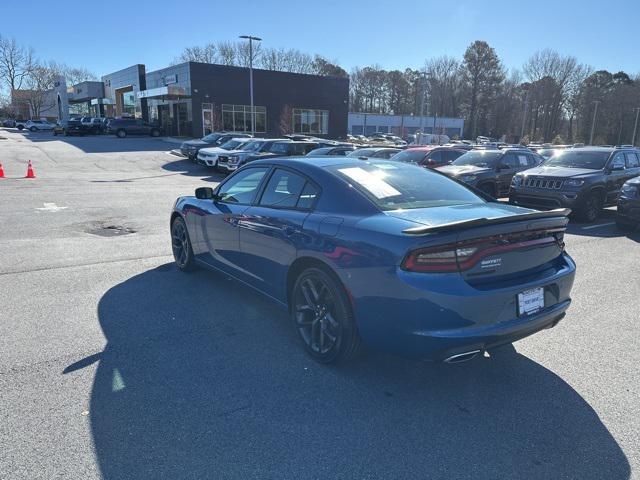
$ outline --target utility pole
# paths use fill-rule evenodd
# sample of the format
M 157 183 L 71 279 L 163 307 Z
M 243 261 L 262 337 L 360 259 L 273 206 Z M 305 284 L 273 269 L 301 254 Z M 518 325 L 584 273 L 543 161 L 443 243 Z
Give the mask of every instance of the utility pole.
M 425 105 L 426 87 L 426 72 L 423 72 L 422 77 L 422 96 L 421 100 L 420 119 L 420 137 L 419 144 L 422 145 L 424 133 L 424 109 Z
M 249 67 L 250 89 L 250 97 L 251 119 L 251 130 L 252 136 L 255 136 L 255 111 L 254 102 L 253 79 L 253 52 L 252 41 L 261 41 L 261 38 L 249 35 L 242 35 L 238 38 L 249 40 L 249 49 L 250 63 Z
M 636 132 L 637 132 L 638 120 L 640 112 L 640 107 L 633 108 L 636 112 L 634 128 L 633 133 L 632 141 L 632 145 L 635 146 Z
M 593 139 L 598 109 L 598 106 L 600 102 L 599 100 L 595 100 L 594 102 L 595 106 L 594 113 L 590 135 L 590 138 L 589 145 L 593 145 Z

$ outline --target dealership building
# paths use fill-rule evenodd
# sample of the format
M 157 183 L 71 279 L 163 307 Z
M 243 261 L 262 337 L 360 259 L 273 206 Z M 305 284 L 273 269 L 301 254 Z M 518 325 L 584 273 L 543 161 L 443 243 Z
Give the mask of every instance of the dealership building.
M 249 68 L 191 62 L 186 62 L 146 73 L 145 65 L 139 64 L 102 76 L 101 81 L 85 82 L 69 87 L 61 84 L 57 96 L 59 117 L 63 119 L 79 115 L 107 117 L 136 117 L 160 124 L 168 135 L 199 137 L 216 130 L 236 132 L 253 132 L 261 136 L 276 136 L 285 133 L 301 133 L 334 138 L 344 137 L 347 132 L 349 78 L 313 75 L 253 69 L 254 115 L 250 108 Z M 255 115 L 255 128 L 251 125 Z
M 422 117 L 414 115 L 393 115 L 369 113 L 362 113 L 350 112 L 348 115 L 348 132 L 354 135 L 363 134 L 368 136 L 378 132 L 394 134 L 403 137 L 409 134 L 414 134 L 421 131 L 426 134 L 443 134 L 453 138 L 463 138 L 464 122 L 462 118 L 433 117 L 427 116 Z

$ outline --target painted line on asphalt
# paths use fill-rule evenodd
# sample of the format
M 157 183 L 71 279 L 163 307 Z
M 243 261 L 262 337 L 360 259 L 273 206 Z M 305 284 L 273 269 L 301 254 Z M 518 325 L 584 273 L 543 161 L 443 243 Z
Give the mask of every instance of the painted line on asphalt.
M 615 224 L 615 222 L 611 222 L 602 224 L 588 226 L 586 227 L 582 227 L 582 230 L 586 230 L 598 228 L 603 227 L 610 226 Z

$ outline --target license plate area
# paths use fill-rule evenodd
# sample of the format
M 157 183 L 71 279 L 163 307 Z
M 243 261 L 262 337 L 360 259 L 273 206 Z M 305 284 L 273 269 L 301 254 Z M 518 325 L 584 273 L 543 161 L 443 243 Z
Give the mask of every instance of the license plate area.
M 519 316 L 524 316 L 534 314 L 543 309 L 544 307 L 544 287 L 536 287 L 538 288 L 529 289 L 522 292 L 517 295 L 518 313 Z

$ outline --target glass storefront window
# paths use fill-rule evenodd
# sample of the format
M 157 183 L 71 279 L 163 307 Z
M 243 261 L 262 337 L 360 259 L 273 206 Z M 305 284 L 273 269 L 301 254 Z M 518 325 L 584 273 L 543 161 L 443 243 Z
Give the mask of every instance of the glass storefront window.
M 135 117 L 136 110 L 136 106 L 135 95 L 133 91 L 123 93 L 123 114 L 127 114 Z
M 227 131 L 238 132 L 252 132 L 252 122 L 251 107 L 244 105 L 236 105 L 222 104 L 222 117 L 223 129 Z M 266 107 L 254 106 L 256 123 L 255 132 L 266 132 Z
M 293 123 L 294 133 L 324 134 L 328 134 L 328 125 L 329 111 L 325 110 L 297 109 L 293 109 Z

